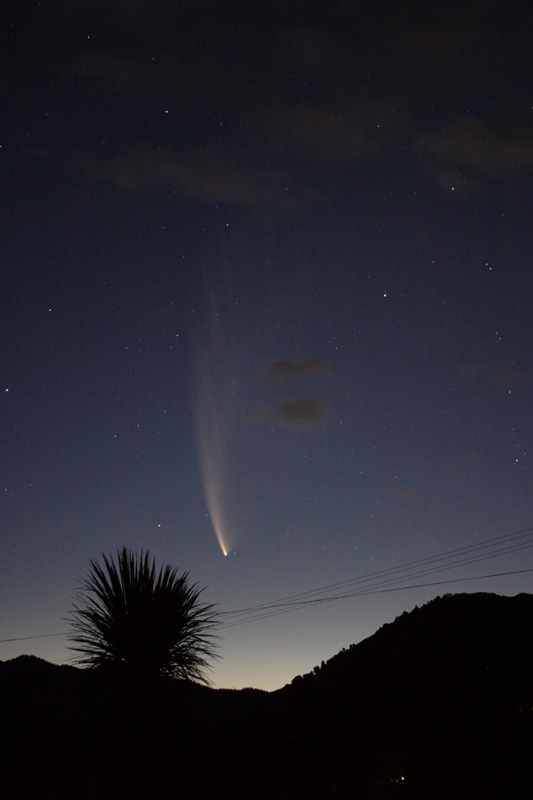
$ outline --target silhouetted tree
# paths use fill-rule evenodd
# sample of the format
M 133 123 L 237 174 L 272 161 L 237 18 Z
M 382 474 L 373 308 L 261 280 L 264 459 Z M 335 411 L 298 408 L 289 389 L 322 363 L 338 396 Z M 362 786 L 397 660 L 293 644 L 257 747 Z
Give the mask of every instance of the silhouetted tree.
M 166 564 L 157 573 L 155 563 L 148 552 L 137 554 L 124 548 L 118 551 L 116 560 L 103 554 L 103 564 L 91 560 L 88 575 L 83 580 L 75 601 L 71 619 L 71 649 L 79 653 L 75 660 L 80 664 L 92 667 L 109 667 L 135 678 L 148 679 L 165 676 L 208 682 L 204 674 L 210 660 L 216 656 L 215 630 L 217 622 L 217 615 L 213 605 L 199 603 L 201 591 L 196 584 L 189 584 L 188 572 L 178 575 L 178 569 Z

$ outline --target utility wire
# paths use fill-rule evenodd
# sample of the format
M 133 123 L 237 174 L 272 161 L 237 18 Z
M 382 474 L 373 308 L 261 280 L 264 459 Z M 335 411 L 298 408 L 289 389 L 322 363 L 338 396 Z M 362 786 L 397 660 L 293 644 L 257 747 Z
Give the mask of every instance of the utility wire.
M 423 578 L 427 576 L 444 572 L 466 564 L 477 563 L 495 555 L 492 554 L 481 558 L 466 560 L 443 567 L 438 567 L 417 572 L 395 579 L 384 580 L 371 582 L 352 589 L 316 597 L 307 597 L 297 600 L 266 604 L 254 610 L 250 609 L 249 614 L 240 616 L 230 617 L 227 621 L 222 623 L 221 627 L 228 627 L 258 620 L 306 607 L 318 603 L 355 597 L 363 595 L 403 589 L 416 588 L 421 585 L 433 585 L 486 578 L 528 572 L 533 570 L 517 570 L 486 575 L 444 580 L 432 584 L 402 585 L 405 581 Z M 515 552 L 520 548 L 505 552 Z
M 290 607 L 285 606 L 276 610 L 267 611 L 254 617 L 246 618 L 222 624 L 219 628 L 228 628 L 237 626 L 304 609 L 314 604 L 322 603 L 368 595 L 401 591 L 432 586 L 446 585 L 451 583 L 468 582 L 490 578 L 533 572 L 533 568 L 527 569 L 493 573 L 480 576 L 468 577 L 401 586 L 389 587 L 380 587 L 363 589 L 359 591 L 341 595 L 337 595 L 312 599 Z
M 404 579 L 413 578 L 413 570 L 419 570 L 414 574 L 419 574 L 421 568 L 428 567 L 441 561 L 449 563 L 447 567 L 445 563 L 439 567 L 433 567 L 433 571 L 438 571 L 467 563 L 472 563 L 492 557 L 514 552 L 513 541 L 518 544 L 517 549 L 533 546 L 533 528 L 532 528 L 493 538 L 481 544 L 466 546 L 390 568 L 363 575 L 356 578 L 340 582 L 273 601 L 231 612 L 221 612 L 221 616 L 231 617 L 235 615 L 254 613 L 261 609 L 276 607 L 291 602 L 310 598 L 314 596 L 360 584 L 369 580 L 382 581 L 393 576 L 400 580 L 399 573 L 407 573 Z M 469 555 L 476 551 L 485 550 L 497 547 L 498 550 L 477 556 Z M 519 542 L 527 537 L 532 541 Z
M 482 579 L 532 572 L 533 569 L 527 569 L 496 573 L 480 576 L 451 579 L 429 583 L 402 585 L 403 583 L 460 567 L 511 554 L 533 547 L 533 527 L 498 536 L 484 542 L 453 549 L 439 554 L 363 575 L 354 578 L 242 609 L 218 613 L 223 621 L 220 627 L 227 628 L 287 613 L 316 604 L 365 595 Z M 0 639 L 0 643 L 66 636 L 67 632 Z
M 318 594 L 358 584 L 371 578 L 378 579 L 404 572 L 412 572 L 413 569 L 442 561 L 449 561 L 454 558 L 458 558 L 473 552 L 490 548 L 501 548 L 494 553 L 494 557 L 508 552 L 515 552 L 511 549 L 506 550 L 501 547 L 509 542 L 526 538 L 530 538 L 532 542 L 524 544 L 524 548 L 533 546 L 533 527 L 490 539 L 481 543 L 457 548 L 432 556 L 410 562 L 394 567 L 370 573 L 351 579 L 293 595 L 288 596 L 279 600 L 229 612 L 220 612 L 221 616 L 230 616 L 255 612 L 260 609 L 278 606 L 286 602 L 311 597 Z M 473 558 L 472 563 L 478 559 Z
M 61 632 L 63 633 L 44 634 L 21 637 L 2 639 L 0 639 L 0 643 L 5 643 L 10 642 L 30 640 L 35 639 L 55 637 L 63 636 L 67 635 L 67 632 Z

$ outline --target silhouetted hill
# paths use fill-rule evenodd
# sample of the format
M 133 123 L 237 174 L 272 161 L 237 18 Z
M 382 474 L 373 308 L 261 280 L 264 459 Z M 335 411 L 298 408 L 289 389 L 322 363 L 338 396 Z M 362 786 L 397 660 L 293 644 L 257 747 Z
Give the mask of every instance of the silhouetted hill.
M 0 661 L 0 680 L 5 680 L 11 678 L 50 676 L 63 676 L 68 673 L 73 674 L 79 672 L 74 666 L 68 665 L 56 665 L 49 662 L 44 659 L 31 655 L 21 655 L 7 661 Z
M 445 595 L 409 612 L 405 612 L 392 623 L 386 624 L 371 637 L 342 651 L 306 675 L 295 678 L 291 687 L 307 691 L 340 692 L 362 706 L 381 704 L 398 707 L 407 704 L 445 704 L 451 702 L 522 705 L 531 701 L 531 677 L 533 673 L 533 647 L 529 634 L 533 620 L 533 596 L 528 594 L 506 597 L 485 593 Z
M 372 797 L 401 791 L 405 797 L 527 797 L 531 789 L 526 767 L 533 751 L 533 647 L 530 634 L 533 623 L 533 595 L 509 597 L 481 593 L 444 596 L 401 616 L 364 641 L 345 650 L 276 693 L 285 707 L 299 710 L 293 719 L 293 738 L 306 738 L 308 729 L 318 723 L 328 728 L 333 773 L 342 774 L 344 764 L 353 763 L 355 747 L 360 774 L 374 774 L 374 781 L 364 786 L 365 796 Z
M 508 797 L 517 800 L 531 796 L 530 760 L 533 749 L 533 649 L 530 642 L 533 618 L 533 596 L 502 597 L 486 594 L 444 596 L 401 616 L 364 641 L 345 650 L 277 692 L 217 690 L 177 680 L 148 685 L 112 683 L 99 672 L 53 665 L 31 656 L 0 663 L 0 786 L 5 797 L 92 800 L 96 798 L 166 800 L 209 798 L 307 800 L 330 798 L 388 798 L 470 800 Z

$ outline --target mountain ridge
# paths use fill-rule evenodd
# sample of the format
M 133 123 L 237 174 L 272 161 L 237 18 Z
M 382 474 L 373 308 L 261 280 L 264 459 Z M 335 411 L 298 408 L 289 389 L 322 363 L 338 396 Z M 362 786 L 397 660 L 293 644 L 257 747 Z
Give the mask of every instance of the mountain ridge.
M 386 623 L 373 634 L 360 642 L 342 650 L 304 676 L 296 676 L 288 686 L 327 687 L 331 689 L 335 683 L 342 683 L 343 692 L 352 684 L 354 674 L 363 675 L 371 688 L 377 691 L 379 682 L 387 684 L 402 682 L 413 690 L 422 691 L 422 686 L 432 674 L 447 694 L 456 694 L 460 685 L 458 678 L 468 682 L 471 691 L 478 680 L 480 689 L 492 689 L 493 694 L 510 691 L 509 678 L 517 694 L 529 691 L 528 677 L 533 672 L 533 648 L 529 642 L 527 630 L 533 621 L 533 595 L 522 593 L 510 597 L 491 593 L 441 595 L 409 612 L 405 611 L 392 622 Z M 452 683 L 446 677 L 453 667 L 454 673 Z M 512 654 L 514 668 L 507 657 Z
M 0 782 L 10 798 L 51 797 L 55 800 L 113 798 L 117 800 L 174 800 L 180 794 L 194 800 L 255 797 L 259 800 L 315 800 L 362 797 L 366 800 L 399 796 L 413 800 L 465 800 L 510 797 L 520 800 L 531 797 L 530 758 L 533 747 L 533 595 L 522 594 L 510 597 L 481 593 L 443 596 L 403 614 L 362 641 L 347 648 L 277 691 L 215 689 L 176 680 L 147 685 L 110 683 L 99 671 L 50 664 L 31 655 L 0 663 L 0 699 L 4 719 L 0 731 Z

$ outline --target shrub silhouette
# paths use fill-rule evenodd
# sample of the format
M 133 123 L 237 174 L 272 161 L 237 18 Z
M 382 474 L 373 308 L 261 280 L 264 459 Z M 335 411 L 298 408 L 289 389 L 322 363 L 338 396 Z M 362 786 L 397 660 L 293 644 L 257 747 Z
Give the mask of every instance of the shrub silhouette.
M 187 571 L 179 576 L 177 568 L 167 565 L 156 572 L 155 562 L 147 552 L 138 554 L 123 547 L 117 554 L 117 560 L 102 554 L 103 565 L 91 559 L 89 573 L 83 580 L 75 600 L 71 620 L 71 649 L 80 653 L 74 659 L 78 664 L 115 670 L 126 676 L 144 680 L 159 677 L 169 677 L 208 682 L 204 674 L 210 660 L 216 656 L 215 628 L 218 619 L 213 604 L 203 604 L 198 601 L 202 590 L 195 584 L 190 585 Z

